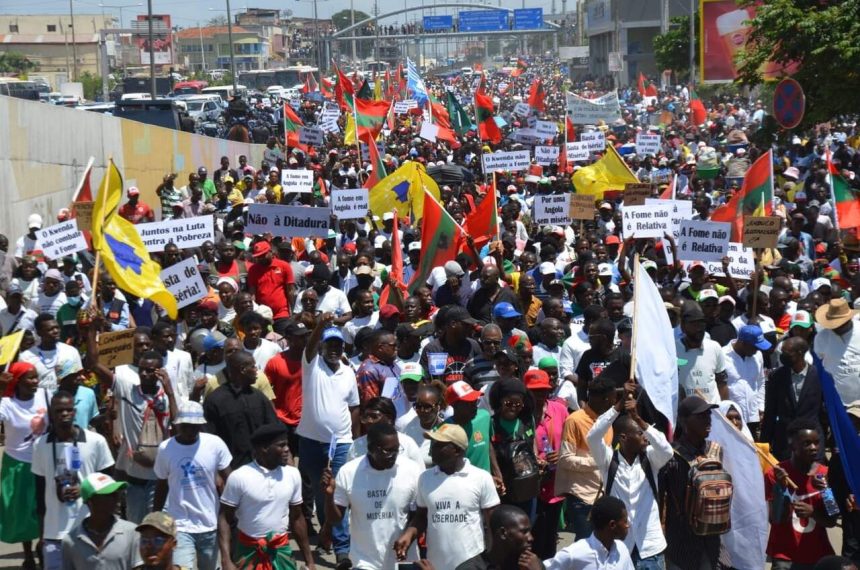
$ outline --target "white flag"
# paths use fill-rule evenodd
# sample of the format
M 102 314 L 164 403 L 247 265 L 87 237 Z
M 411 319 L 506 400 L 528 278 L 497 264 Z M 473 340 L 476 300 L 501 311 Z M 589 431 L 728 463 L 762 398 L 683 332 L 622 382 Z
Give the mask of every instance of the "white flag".
M 712 411 L 712 425 L 709 439 L 720 444 L 723 451 L 722 463 L 724 467 L 732 476 L 733 490 L 731 509 L 731 530 L 720 538 L 725 549 L 720 559 L 728 554 L 730 566 L 734 568 L 764 568 L 766 561 L 765 551 L 768 538 L 768 507 L 765 497 L 765 483 L 758 455 L 751 442 L 722 415 L 717 408 Z
M 664 302 L 656 286 L 640 262 L 634 283 L 635 291 L 634 313 L 636 336 L 634 340 L 636 348 L 636 378 L 648 395 L 657 410 L 671 422 L 672 430 L 676 424 L 676 418 L 678 399 L 678 370 L 675 340 L 673 331 Z

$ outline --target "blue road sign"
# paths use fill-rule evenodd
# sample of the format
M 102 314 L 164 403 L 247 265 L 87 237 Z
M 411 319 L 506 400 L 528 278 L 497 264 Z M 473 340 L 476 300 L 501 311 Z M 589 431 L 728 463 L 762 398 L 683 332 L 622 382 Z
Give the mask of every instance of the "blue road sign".
M 443 15 L 441 16 L 424 16 L 423 21 L 423 27 L 425 31 L 448 30 L 452 29 L 453 25 L 453 15 Z
M 481 10 L 479 11 L 459 12 L 459 31 L 464 32 L 503 31 L 509 29 L 507 21 L 508 12 L 503 10 Z
M 526 8 L 524 9 L 515 9 L 513 15 L 513 30 L 524 30 L 539 29 L 543 28 L 543 8 Z

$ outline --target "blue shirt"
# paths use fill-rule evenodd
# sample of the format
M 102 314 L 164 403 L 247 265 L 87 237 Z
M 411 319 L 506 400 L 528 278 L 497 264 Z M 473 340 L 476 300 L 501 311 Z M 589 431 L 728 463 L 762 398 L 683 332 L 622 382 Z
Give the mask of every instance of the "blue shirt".
M 87 429 L 92 419 L 99 414 L 95 393 L 91 388 L 84 386 L 78 386 L 74 400 L 76 412 L 74 421 L 76 425 L 82 429 Z

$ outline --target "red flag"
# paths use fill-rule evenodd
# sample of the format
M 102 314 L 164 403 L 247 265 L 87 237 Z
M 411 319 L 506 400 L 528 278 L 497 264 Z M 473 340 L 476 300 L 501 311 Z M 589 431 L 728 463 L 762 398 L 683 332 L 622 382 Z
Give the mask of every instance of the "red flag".
M 740 191 L 732 197 L 728 203 L 715 209 L 711 216 L 711 221 L 726 222 L 732 223 L 732 233 L 731 242 L 741 242 L 743 238 L 743 225 L 744 215 L 756 215 L 757 210 L 762 215 L 769 216 L 773 214 L 773 190 L 772 151 L 769 150 L 756 160 L 746 173 Z
M 492 99 L 480 90 L 475 92 L 475 99 L 476 117 L 478 124 L 479 136 L 482 141 L 486 140 L 498 145 L 502 140 L 502 134 L 494 118 L 494 107 Z
M 379 101 L 363 99 L 355 97 L 355 118 L 357 122 L 358 137 L 365 141 L 368 136 L 374 141 L 379 134 L 385 122 L 391 103 L 387 101 Z
M 643 97 L 658 97 L 658 92 L 656 86 L 651 82 L 645 78 L 644 74 L 640 72 L 639 74 L 637 86 L 639 94 Z
M 94 158 L 91 157 L 73 196 L 72 205 L 73 206 L 75 202 L 92 202 L 93 198 L 90 180 Z M 74 217 L 74 209 L 72 206 L 72 217 Z
M 450 129 L 452 128 L 448 111 L 442 104 L 436 102 L 430 101 L 433 121 L 441 127 Z
M 353 85 L 349 78 L 345 76 L 341 70 L 337 67 L 335 67 L 337 74 L 337 80 L 335 84 L 335 97 L 337 101 L 342 109 L 351 110 L 351 105 L 345 100 L 345 96 L 349 96 L 351 100 L 355 95 L 355 90 Z
M 393 99 L 394 97 L 391 89 L 392 85 L 391 79 L 390 68 L 385 69 L 385 88 L 386 98 Z
M 510 73 L 511 77 L 515 78 L 520 76 L 528 67 L 527 63 L 523 59 L 518 59 L 516 68 Z
M 313 73 L 308 73 L 305 78 L 305 82 L 302 88 L 302 92 L 306 94 L 318 91 L 318 85 Z
M 707 113 L 703 103 L 696 93 L 691 85 L 689 86 L 690 104 L 690 112 L 693 125 L 701 125 L 705 123 L 707 119 Z
M 320 90 L 324 98 L 333 98 L 333 92 L 334 86 L 331 81 L 321 76 Z
M 418 270 L 413 276 L 409 284 L 409 289 L 412 293 L 417 288 L 425 283 L 434 267 L 442 266 L 448 261 L 454 260 L 459 251 L 464 238 L 462 229 L 445 209 L 425 190 L 421 240 L 422 251 Z
M 364 188 L 371 189 L 380 181 L 384 178 L 387 174 L 384 164 L 380 155 L 375 140 L 368 138 L 364 138 L 363 141 L 368 147 L 369 157 L 369 161 L 372 167 L 370 174 L 363 185 Z
M 403 262 L 402 249 L 398 229 L 398 215 L 395 208 L 394 215 L 391 244 L 392 250 L 392 262 L 389 274 L 389 279 L 394 279 L 403 298 L 407 295 L 407 290 L 403 280 Z M 386 283 L 380 295 L 378 305 L 381 307 L 389 303 L 390 283 Z
M 545 92 L 541 80 L 537 79 L 532 85 L 530 89 L 527 104 L 532 108 L 540 112 L 545 112 Z
M 492 184 L 489 187 L 483 199 L 477 206 L 466 218 L 463 225 L 465 232 L 473 238 L 476 249 L 480 250 L 481 247 L 492 240 L 498 233 L 498 223 L 497 192 L 494 179 Z
M 283 107 L 284 113 L 284 129 L 287 146 L 293 148 L 304 148 L 306 145 L 300 145 L 299 140 L 299 132 L 301 127 L 304 126 L 302 121 L 296 114 L 288 103 L 284 103 Z

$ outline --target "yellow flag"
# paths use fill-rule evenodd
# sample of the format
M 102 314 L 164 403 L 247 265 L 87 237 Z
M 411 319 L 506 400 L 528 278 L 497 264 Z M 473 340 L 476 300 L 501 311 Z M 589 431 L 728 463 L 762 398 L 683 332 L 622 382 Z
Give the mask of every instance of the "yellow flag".
M 161 266 L 151 259 L 134 225 L 113 212 L 109 212 L 106 218 L 95 217 L 95 208 L 92 222 L 93 244 L 108 272 L 120 288 L 144 299 L 149 299 L 163 307 L 172 319 L 176 318 L 178 309 L 176 299 L 165 287 L 160 276 Z M 96 199 L 96 204 L 111 204 L 115 193 L 121 193 L 122 185 L 122 178 L 112 160 L 106 177 L 112 180 L 107 184 L 103 181 Z
M 382 81 L 381 77 L 377 76 L 374 81 L 374 100 L 383 100 Z
M 437 183 L 427 174 L 423 165 L 413 161 L 407 161 L 399 168 L 384 178 L 371 189 L 369 195 L 369 202 L 372 213 L 380 218 L 386 213 L 396 209 L 402 216 L 411 213 L 414 221 L 423 218 L 424 200 L 424 189 L 439 201 L 439 189 Z
M 94 248 L 101 241 L 101 224 L 97 224 L 96 220 L 103 222 L 116 212 L 122 197 L 123 187 L 123 183 L 121 175 L 112 160 L 111 160 L 101 182 L 96 199 L 93 206 L 92 213 L 92 226 L 91 231 Z
M 0 365 L 6 365 L 12 361 L 19 349 L 24 333 L 23 329 L 0 339 Z
M 354 115 L 351 113 L 347 115 L 347 120 L 345 129 L 344 144 L 349 145 L 357 144 L 356 141 L 356 126 L 354 118 Z
M 594 164 L 580 169 L 573 176 L 573 183 L 577 194 L 584 194 L 593 196 L 597 199 L 602 198 L 604 192 L 614 190 L 623 191 L 626 183 L 638 183 L 639 181 L 627 166 L 612 145 L 607 147 L 605 155 Z

